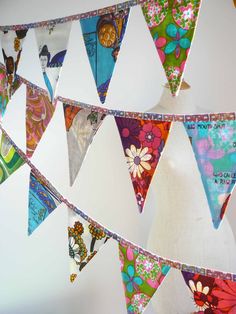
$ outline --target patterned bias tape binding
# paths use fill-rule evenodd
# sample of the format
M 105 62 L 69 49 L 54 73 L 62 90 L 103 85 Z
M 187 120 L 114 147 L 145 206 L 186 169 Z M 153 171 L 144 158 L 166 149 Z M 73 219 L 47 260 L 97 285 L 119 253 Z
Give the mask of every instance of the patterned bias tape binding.
M 153 259 L 156 261 L 163 263 L 171 267 L 179 270 L 208 276 L 224 280 L 230 280 L 236 282 L 236 274 L 213 270 L 190 265 L 164 258 L 154 254 L 144 249 L 125 239 L 116 233 L 106 228 L 79 209 L 71 203 L 59 193 L 56 189 L 41 173 L 31 162 L 24 153 L 12 140 L 4 129 L 0 123 L 0 129 L 5 136 L 13 146 L 17 152 L 28 165 L 32 170 L 36 177 L 46 184 L 47 186 L 59 200 L 68 206 L 72 210 L 88 222 L 93 224 L 104 231 L 108 237 L 112 238 L 123 245 L 128 245 L 131 249 L 135 249 L 140 253 Z
M 114 109 L 109 109 L 84 103 L 60 96 L 54 97 L 54 102 L 60 101 L 61 102 L 69 105 L 76 106 L 93 110 L 95 112 L 101 113 L 106 115 L 110 115 L 118 117 L 134 118 L 138 119 L 151 120 L 171 122 L 198 122 L 219 121 L 236 120 L 236 112 L 209 113 L 191 114 L 182 115 L 178 114 L 163 114 L 148 112 L 135 112 L 125 111 Z M 34 84 L 22 77 L 18 75 L 16 75 L 21 82 L 26 85 L 31 87 L 41 93 L 48 95 L 46 90 Z M 5 70 L 5 66 L 0 62 L 0 68 Z
M 77 14 L 60 18 L 59 18 L 43 21 L 32 23 L 13 25 L 0 26 L 0 30 L 4 31 L 13 30 L 18 30 L 42 27 L 65 23 L 69 21 L 74 21 L 93 17 L 111 13 L 115 13 L 121 10 L 124 10 L 138 5 L 144 3 L 149 0 L 130 0 L 132 1 L 128 1 L 107 7 L 102 8 L 91 11 L 85 13 Z

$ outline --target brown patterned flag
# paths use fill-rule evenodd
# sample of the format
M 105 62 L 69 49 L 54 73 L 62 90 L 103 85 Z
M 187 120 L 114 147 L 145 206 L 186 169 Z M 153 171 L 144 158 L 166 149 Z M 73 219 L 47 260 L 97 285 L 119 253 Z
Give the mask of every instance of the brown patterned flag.
M 27 157 L 31 158 L 33 154 L 45 131 L 52 118 L 55 111 L 56 101 L 52 103 L 49 98 L 47 94 L 41 91 L 30 86 L 27 86 L 26 95 L 26 144 L 27 148 L 26 151 Z
M 91 223 L 87 222 L 78 215 L 68 208 L 68 241 L 69 249 L 70 271 L 70 281 L 73 283 L 77 276 L 82 270 L 105 244 L 109 238 L 103 230 Z

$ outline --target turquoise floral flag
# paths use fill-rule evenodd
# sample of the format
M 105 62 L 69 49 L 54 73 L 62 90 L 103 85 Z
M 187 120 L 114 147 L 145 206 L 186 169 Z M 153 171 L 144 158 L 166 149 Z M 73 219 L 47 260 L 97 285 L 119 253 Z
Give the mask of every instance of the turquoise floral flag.
M 36 176 L 32 170 L 30 176 L 29 192 L 28 211 L 28 235 L 31 235 L 34 230 L 54 211 L 61 202 L 53 191 L 47 187 L 47 185 L 39 179 Z
M 0 184 L 4 182 L 9 176 L 21 167 L 24 163 L 24 161 L 18 153 L 12 144 L 3 133 L 2 133 L 0 145 Z
M 84 41 L 87 53 L 101 102 L 104 103 L 106 98 L 107 92 L 112 75 L 118 56 L 127 25 L 129 14 L 129 8 L 116 13 L 112 13 L 94 17 L 80 20 Z
M 126 301 L 127 310 L 128 314 L 142 314 L 156 291 L 160 286 L 165 277 L 168 273 L 170 269 L 170 266 L 168 266 L 163 263 L 156 261 L 150 257 L 143 254 L 125 244 L 119 243 L 119 254 L 121 266 L 121 271 Z
M 82 270 L 91 260 L 104 245 L 108 240 L 109 238 L 106 234 L 103 229 L 100 228 L 92 223 L 89 223 L 83 219 L 78 215 L 70 209 L 68 207 L 68 238 L 69 252 L 70 274 L 70 281 L 73 283 L 77 276 Z
M 231 121 L 220 121 L 198 122 L 185 122 L 184 125 L 191 142 L 201 176 L 205 191 L 211 213 L 213 223 L 215 228 L 217 229 L 224 215 L 232 192 L 236 182 L 236 120 Z
M 159 56 L 166 74 L 172 95 L 177 96 L 182 80 L 186 62 L 190 49 L 195 30 L 201 3 L 201 0 L 150 0 L 142 3 L 142 10 L 149 29 L 152 36 Z

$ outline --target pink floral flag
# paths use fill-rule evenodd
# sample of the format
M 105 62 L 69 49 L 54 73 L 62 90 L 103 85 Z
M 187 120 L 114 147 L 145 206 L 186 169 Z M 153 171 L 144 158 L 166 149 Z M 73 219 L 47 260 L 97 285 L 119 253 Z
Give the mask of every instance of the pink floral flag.
M 104 231 L 104 230 L 93 224 L 87 222 L 75 213 L 70 209 L 68 207 L 68 241 L 69 249 L 70 271 L 70 281 L 73 283 L 77 276 L 82 270 L 91 260 L 104 245 L 108 240 L 109 238 Z
M 27 147 L 26 151 L 27 157 L 31 158 L 33 154 L 45 131 L 53 116 L 56 106 L 56 102 L 51 102 L 47 94 L 41 91 L 30 86 L 27 86 L 26 95 L 26 147 Z
M 150 0 L 144 2 L 142 5 L 142 10 L 149 29 L 152 36 L 159 56 L 166 74 L 172 95 L 175 96 L 178 94 L 182 80 L 186 62 L 191 46 L 192 40 L 194 35 L 199 12 L 201 0 Z
M 6 68 L 7 80 L 7 93 L 9 100 L 14 91 L 13 83 L 14 83 L 18 66 L 20 59 L 22 51 L 24 40 L 27 34 L 28 29 L 24 29 L 20 30 L 12 31 L 14 30 L 4 31 L 0 32 L 2 51 L 5 64 Z
M 126 305 L 128 314 L 142 314 L 145 310 L 148 304 L 156 291 L 160 286 L 165 277 L 169 273 L 170 267 L 147 256 L 138 252 L 137 250 L 132 248 L 125 244 L 119 243 L 119 254 L 121 266 L 121 271 L 126 301 Z
M 95 135 L 103 121 L 106 115 L 96 112 L 91 109 L 83 108 L 66 104 L 64 104 L 64 109 L 65 123 L 67 135 L 68 150 L 69 158 L 70 181 L 70 185 L 74 185 L 73 184 L 82 165 L 84 159 L 91 143 Z
M 220 279 L 208 276 L 182 271 L 182 275 L 192 294 L 195 308 L 198 312 L 193 313 L 205 314 L 209 313 L 210 314 L 232 314 L 236 313 L 236 282 L 230 280 Z
M 151 181 L 168 137 L 171 124 L 171 122 L 154 121 L 119 117 L 115 117 L 116 122 L 120 136 L 129 170 L 134 189 L 139 210 L 142 213 L 145 201 Z
M 201 176 L 211 214 L 214 227 L 218 228 L 223 218 L 236 182 L 236 120 L 230 121 L 219 121 L 197 122 L 186 122 L 184 123 L 186 130 L 191 142 Z

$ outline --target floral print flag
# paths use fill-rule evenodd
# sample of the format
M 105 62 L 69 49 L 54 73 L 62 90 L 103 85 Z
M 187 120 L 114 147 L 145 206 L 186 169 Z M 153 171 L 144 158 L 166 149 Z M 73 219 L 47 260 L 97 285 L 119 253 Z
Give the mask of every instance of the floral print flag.
M 0 68 L 0 121 L 1 121 L 5 113 L 9 100 L 8 89 L 7 91 L 8 80 L 6 70 L 2 68 Z M 22 83 L 21 80 L 20 81 L 18 77 L 16 77 L 12 85 L 11 90 L 12 96 L 16 90 L 20 87 Z
M 39 53 L 39 57 L 43 74 L 43 76 L 49 95 L 51 101 L 53 101 L 57 86 L 61 69 L 63 65 L 64 59 L 66 55 L 68 42 L 71 28 L 71 22 L 68 22 L 60 24 L 53 24 L 42 27 L 36 28 L 35 31 L 36 40 L 38 45 Z
M 198 122 L 186 122 L 184 123 L 186 130 L 191 142 L 201 176 L 211 213 L 213 223 L 215 228 L 217 229 L 225 213 L 231 194 L 236 182 L 236 121 L 232 120 L 233 121 L 220 121 Z
M 126 301 L 127 310 L 128 314 L 141 314 L 143 313 L 152 297 L 161 284 L 163 280 L 170 270 L 170 266 L 168 266 L 149 257 L 140 253 L 136 250 L 124 244 L 119 243 L 119 254 L 121 266 L 121 271 Z
M 55 111 L 56 103 L 58 102 L 51 102 L 48 96 L 44 93 L 30 86 L 27 86 L 26 95 L 26 147 L 27 147 L 26 151 L 27 157 L 31 158 L 33 154 L 46 129 L 52 118 Z
M 6 66 L 7 82 L 6 84 L 8 99 L 10 99 L 15 89 L 13 86 L 16 76 L 16 74 L 22 51 L 24 40 L 27 34 L 28 29 L 20 29 L 22 30 L 18 30 L 14 31 L 12 30 L 6 31 L 2 31 L 0 32 L 1 40 L 2 51 L 5 65 Z
M 151 0 L 143 2 L 142 6 L 142 10 L 149 29 L 152 36 L 159 56 L 166 74 L 172 95 L 175 96 L 178 94 L 182 79 L 185 66 L 190 49 L 195 29 L 201 2 L 201 0 Z
M 67 137 L 69 159 L 70 185 L 73 185 L 89 147 L 94 137 L 102 122 L 106 115 L 96 112 L 91 109 L 82 108 L 77 106 L 72 106 L 64 103 L 64 110 L 65 122 Z
M 24 164 L 24 161 L 18 153 L 14 147 L 3 133 L 2 133 L 0 145 L 0 184 L 4 182 L 7 178 Z
M 68 232 L 69 255 L 70 263 L 70 281 L 73 283 L 77 276 L 109 239 L 103 230 L 91 223 L 89 223 L 84 220 L 74 212 L 68 208 L 68 221 L 69 219 Z
M 182 273 L 185 281 L 191 291 L 193 298 L 194 304 L 196 309 L 198 314 L 232 314 L 236 313 L 236 282 L 228 280 L 218 279 L 211 277 L 199 274 L 190 273 L 190 272 L 183 271 Z
M 28 235 L 31 235 L 34 230 L 56 209 L 61 202 L 53 191 L 47 187 L 47 185 L 38 178 L 36 176 L 32 170 L 30 176 L 29 192 L 28 209 Z
M 116 122 L 120 136 L 129 170 L 135 193 L 138 206 L 140 213 L 144 210 L 143 209 L 146 197 L 151 181 L 165 145 L 169 132 L 171 124 L 170 122 L 165 122 L 136 119 L 131 118 L 115 117 Z
M 116 13 L 112 13 L 80 20 L 84 41 L 90 64 L 97 88 L 98 94 L 101 102 L 104 103 L 106 98 L 107 92 L 114 68 L 115 64 L 117 60 L 129 17 L 129 8 Z

